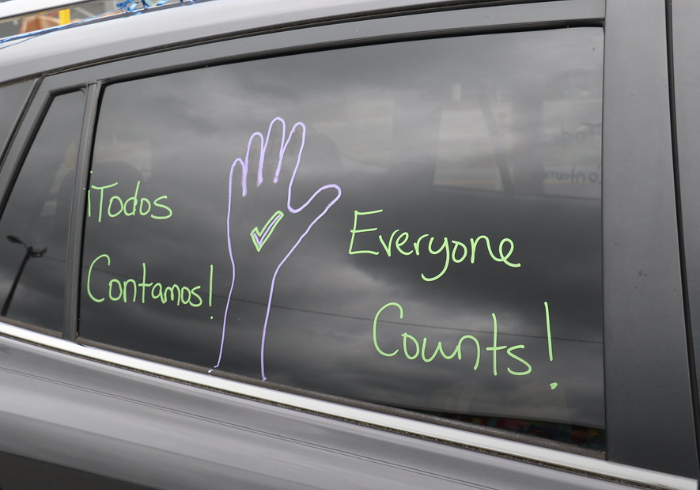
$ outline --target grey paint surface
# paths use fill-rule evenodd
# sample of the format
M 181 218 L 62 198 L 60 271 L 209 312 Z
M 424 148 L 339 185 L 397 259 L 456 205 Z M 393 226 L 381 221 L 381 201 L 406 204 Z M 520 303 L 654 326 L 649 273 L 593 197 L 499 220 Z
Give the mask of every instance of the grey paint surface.
M 606 386 L 608 452 L 611 460 L 697 478 L 698 472 L 682 296 L 671 139 L 664 2 L 652 0 L 609 0 L 607 4 L 604 91 L 603 195 Z
M 689 333 L 694 351 L 695 371 L 695 384 L 700 377 L 700 257 L 697 252 L 700 247 L 700 230 L 697 225 L 700 220 L 700 201 L 697 190 L 700 185 L 700 140 L 697 136 L 700 131 L 700 62 L 697 56 L 698 47 L 700 43 L 700 34 L 697 27 L 700 22 L 700 3 L 692 0 L 675 0 L 672 5 L 672 23 L 673 27 L 675 110 L 677 129 L 678 166 L 680 190 L 680 202 L 682 206 L 682 222 L 685 251 L 685 259 L 688 300 L 688 312 L 692 329 Z M 696 387 L 696 404 L 698 403 Z
M 3 428 L 0 450 L 139 484 L 163 489 L 222 488 L 497 488 L 501 489 L 624 488 L 616 484 L 388 432 L 230 396 L 147 376 L 0 337 L 0 424 Z

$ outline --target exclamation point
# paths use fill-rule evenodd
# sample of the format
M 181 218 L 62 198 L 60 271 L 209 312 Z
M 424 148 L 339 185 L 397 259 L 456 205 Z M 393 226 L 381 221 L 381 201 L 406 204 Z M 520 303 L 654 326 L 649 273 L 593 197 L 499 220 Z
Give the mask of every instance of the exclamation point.
M 547 333 L 548 347 L 549 361 L 552 362 L 553 360 L 553 348 L 551 330 L 550 316 L 549 311 L 548 304 L 545 300 L 544 305 L 546 317 L 546 325 Z M 558 384 L 557 382 L 550 383 L 550 388 L 553 390 L 557 388 Z
M 212 300 L 213 272 L 213 264 L 210 264 L 210 268 L 209 287 L 209 296 L 208 300 L 210 309 L 212 306 Z M 214 315 L 210 316 L 210 320 L 214 319 Z

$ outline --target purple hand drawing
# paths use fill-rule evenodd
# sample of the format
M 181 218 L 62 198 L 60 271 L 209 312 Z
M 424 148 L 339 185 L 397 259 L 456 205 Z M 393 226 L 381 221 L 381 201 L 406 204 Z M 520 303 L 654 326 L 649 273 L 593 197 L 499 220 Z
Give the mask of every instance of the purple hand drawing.
M 304 202 L 299 206 L 292 205 L 294 183 L 301 162 L 306 140 L 306 126 L 301 121 L 294 124 L 288 134 L 286 122 L 280 117 L 275 117 L 270 123 L 266 135 L 256 131 L 249 137 L 245 157 L 235 159 L 230 169 L 228 184 L 229 195 L 228 200 L 227 227 L 228 250 L 232 269 L 232 279 L 223 318 L 220 348 L 217 362 L 210 372 L 221 364 L 232 297 L 237 278 L 234 248 L 239 249 L 241 241 L 255 248 L 256 258 L 260 257 L 260 271 L 269 270 L 271 275 L 262 333 L 260 352 L 260 364 L 261 378 L 266 381 L 265 366 L 265 343 L 275 285 L 280 269 L 315 225 L 341 197 L 341 188 L 333 184 L 321 186 Z M 251 194 L 267 190 L 267 196 L 280 197 L 280 208 L 270 215 L 270 209 L 258 206 L 253 195 L 249 196 L 248 181 L 251 159 L 256 141 L 259 145 L 258 164 L 255 189 L 251 189 Z M 237 229 L 232 231 L 231 213 L 234 202 L 244 210 L 247 217 L 254 220 L 261 219 L 253 229 Z M 264 168 L 271 136 L 276 125 L 281 126 L 281 138 L 279 152 L 266 162 L 268 166 L 276 162 L 272 183 L 270 168 Z M 277 231 L 279 225 L 294 219 L 308 224 L 300 235 L 289 236 L 288 230 Z M 289 150 L 297 154 L 292 156 L 293 168 L 286 162 L 287 168 L 283 168 L 283 162 Z M 289 146 L 297 130 L 302 134 L 296 138 L 300 143 L 297 150 Z M 288 185 L 280 189 L 274 187 L 280 180 L 281 176 L 289 179 Z M 318 204 L 328 201 L 319 213 Z M 240 180 L 235 179 L 236 171 L 240 171 Z M 317 205 L 311 210 L 310 205 L 318 199 Z M 236 238 L 238 244 L 234 247 L 232 237 Z M 265 245 L 275 242 L 276 247 Z M 244 239 L 249 235 L 250 241 Z

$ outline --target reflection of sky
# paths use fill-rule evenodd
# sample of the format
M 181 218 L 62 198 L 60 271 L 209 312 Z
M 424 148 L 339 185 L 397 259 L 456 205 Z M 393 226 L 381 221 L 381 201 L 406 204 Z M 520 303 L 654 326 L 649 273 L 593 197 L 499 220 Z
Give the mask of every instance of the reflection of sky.
M 93 183 L 119 182 L 118 195 L 129 198 L 140 179 L 139 197 L 153 199 L 166 194 L 174 217 L 161 221 L 139 216 L 88 221 L 84 270 L 96 256 L 109 252 L 113 264 L 95 269 L 93 286 L 104 296 L 109 279 L 141 278 L 141 264 L 146 262 L 150 281 L 207 288 L 209 264 L 215 265 L 213 307 L 200 307 L 83 301 L 81 333 L 86 337 L 206 366 L 215 363 L 231 273 L 226 241 L 227 177 L 232 160 L 243 155 L 251 131 L 265 131 L 274 116 L 308 122 L 309 130 L 294 196 L 299 204 L 322 185 L 333 183 L 343 188 L 343 197 L 308 235 L 279 273 L 268 331 L 266 351 L 268 379 L 315 390 L 430 411 L 466 412 L 562 421 L 603 427 L 600 202 L 596 199 L 556 199 L 539 194 L 520 196 L 440 188 L 433 185 L 440 115 L 454 82 L 471 90 L 488 90 L 490 96 L 512 105 L 519 135 L 542 133 L 542 98 L 556 99 L 558 111 L 570 101 L 571 118 L 590 118 L 590 104 L 578 114 L 576 100 L 599 100 L 602 37 L 599 29 L 573 29 L 376 46 L 241 63 L 121 84 L 107 88 L 98 133 Z M 268 180 L 258 189 L 249 179 L 249 196 L 232 198 L 233 243 L 237 272 L 222 368 L 258 378 L 261 326 L 272 271 L 306 224 L 304 213 L 284 218 L 261 253 L 253 252 L 249 232 L 284 206 L 285 180 L 275 186 Z M 516 269 L 491 260 L 481 248 L 475 263 L 452 264 L 444 276 L 429 284 L 419 277 L 442 269 L 443 256 L 357 255 L 347 254 L 354 210 L 385 212 L 361 219 L 360 227 L 377 227 L 378 231 L 357 236 L 358 246 L 383 251 L 377 239 L 399 228 L 415 239 L 424 233 L 469 243 L 469 239 L 487 234 L 495 247 L 506 236 L 514 241 Z M 403 331 L 433 346 L 440 340 L 449 354 L 461 335 L 474 334 L 481 343 L 481 365 L 476 372 L 466 346 L 464 359 L 424 361 L 381 357 L 372 345 L 372 320 L 378 308 L 390 302 L 402 303 L 406 315 L 402 321 L 389 309 L 381 319 L 381 341 L 398 349 Z M 492 312 L 498 316 L 500 345 L 526 345 L 516 352 L 533 366 L 528 376 L 508 375 L 507 366 L 519 371 L 523 367 L 501 350 L 498 377 L 492 374 Z M 549 362 L 543 302 L 550 303 L 555 361 Z M 586 73 L 590 79 L 552 89 L 547 84 L 573 73 Z M 548 151 L 524 149 L 519 155 L 524 163 Z M 364 164 L 384 167 L 381 173 L 344 163 L 364 160 Z M 449 130 L 442 138 L 459 137 L 459 131 Z
M 0 225 L 0 295 L 4 306 L 14 281 L 18 279 L 17 287 L 8 310 L 8 317 L 47 328 L 60 330 L 63 322 L 63 294 L 65 286 L 65 274 L 67 231 L 73 177 L 84 108 L 84 96 L 80 91 L 58 96 L 53 102 L 29 153 L 26 158 L 21 172 L 14 186 Z M 29 246 L 35 253 L 29 259 L 19 278 L 20 269 L 26 251 Z M 14 243 L 7 240 L 7 236 L 13 236 L 23 243 Z
M 4 144 L 6 139 L 9 135 L 15 122 L 26 96 L 31 88 L 32 82 L 25 82 L 3 87 L 0 91 L 0 147 Z

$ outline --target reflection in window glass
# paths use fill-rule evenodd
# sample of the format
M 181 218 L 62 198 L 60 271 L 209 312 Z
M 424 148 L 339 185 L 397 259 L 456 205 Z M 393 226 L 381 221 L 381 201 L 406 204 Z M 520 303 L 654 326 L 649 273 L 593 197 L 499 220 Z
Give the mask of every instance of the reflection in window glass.
M 51 9 L 49 4 L 49 10 L 37 12 L 17 18 L 6 20 L 0 20 L 0 38 L 6 38 L 45 29 L 57 28 L 68 24 L 90 20 L 121 13 L 121 9 L 116 7 L 114 1 L 108 0 L 100 0 L 86 1 L 78 1 L 79 5 L 67 6 L 68 8 L 59 10 Z M 23 42 L 21 38 L 11 42 Z
M 598 449 L 604 446 L 600 178 L 601 144 L 602 29 L 582 28 L 417 41 L 296 55 L 208 68 L 112 85 L 105 89 L 96 137 L 84 252 L 80 334 L 84 338 L 228 373 L 468 422 L 486 424 Z
M 81 91 L 55 97 L 21 169 L 0 222 L 0 300 L 2 304 L 1 315 L 12 319 L 59 331 L 62 327 L 69 217 L 85 98 Z
M 2 149 L 16 122 L 23 104 L 32 86 L 32 82 L 25 82 L 0 88 L 0 154 L 2 153 Z

